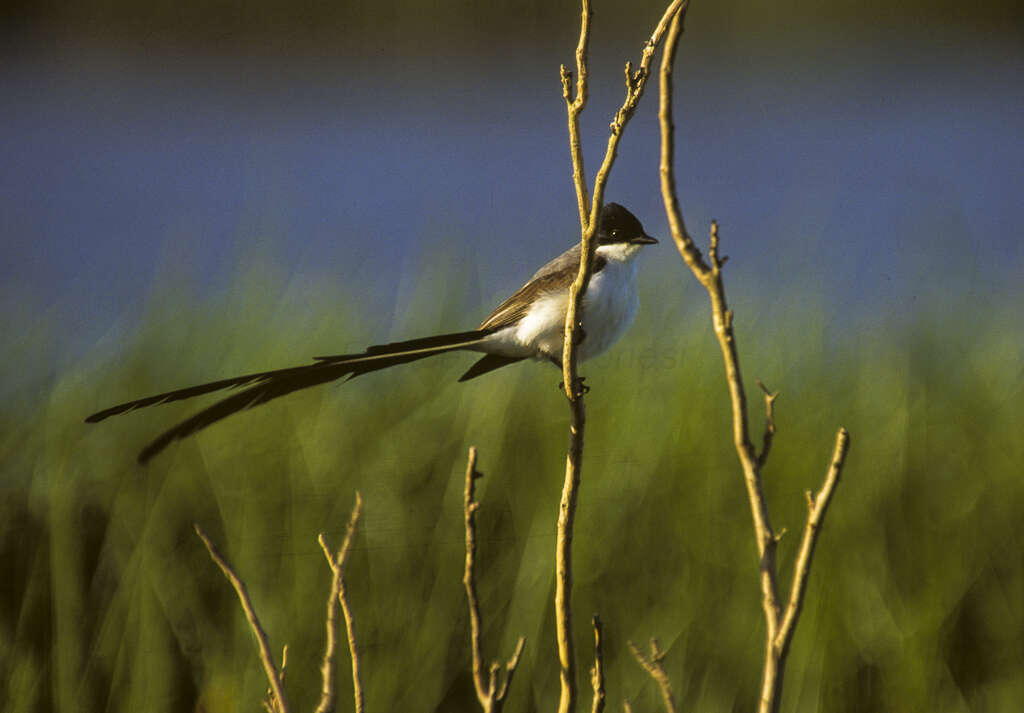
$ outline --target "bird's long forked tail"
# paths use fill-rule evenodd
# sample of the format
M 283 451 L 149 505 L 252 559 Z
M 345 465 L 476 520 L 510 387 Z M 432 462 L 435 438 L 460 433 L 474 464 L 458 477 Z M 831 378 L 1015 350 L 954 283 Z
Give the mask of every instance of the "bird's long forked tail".
M 226 389 L 249 387 L 204 409 L 161 434 L 139 452 L 138 461 L 144 464 L 173 442 L 187 437 L 231 415 L 294 392 L 346 377 L 350 379 L 363 374 L 452 351 L 475 349 L 493 330 L 476 330 L 468 332 L 453 333 L 402 342 L 371 346 L 364 353 L 316 357 L 314 363 L 296 367 L 254 373 L 167 392 L 117 405 L 92 414 L 84 420 L 89 423 L 96 423 L 109 417 L 149 406 L 172 402 Z M 461 380 L 472 378 L 488 371 L 521 360 L 487 355 L 465 373 Z

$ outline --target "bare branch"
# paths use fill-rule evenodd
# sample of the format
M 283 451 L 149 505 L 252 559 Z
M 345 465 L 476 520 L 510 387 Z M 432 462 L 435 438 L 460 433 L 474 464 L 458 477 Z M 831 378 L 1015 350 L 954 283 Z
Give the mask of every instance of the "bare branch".
M 645 88 L 653 53 L 676 13 L 685 13 L 689 0 L 673 0 L 643 47 L 640 66 L 634 73 L 631 64 L 626 64 L 626 97 L 613 119 L 603 161 L 596 175 L 589 211 L 586 207 L 586 185 L 579 139 L 579 116 L 585 102 L 587 89 L 586 51 L 589 40 L 590 0 L 582 0 L 581 36 L 577 49 L 577 89 L 575 99 L 570 103 L 570 81 L 563 66 L 562 73 L 563 95 L 566 99 L 575 184 L 579 207 L 581 227 L 581 250 L 579 271 L 569 290 L 562 361 L 564 387 L 570 406 L 570 442 L 567 455 L 565 476 L 559 510 L 556 543 L 556 568 L 555 617 L 560 666 L 560 694 L 559 713 L 575 711 L 577 692 L 575 651 L 572 635 L 571 592 L 571 550 L 576 507 L 581 471 L 585 422 L 584 390 L 578 377 L 575 350 L 581 334 L 582 313 L 581 304 L 590 280 L 596 247 L 594 243 L 606 184 L 617 154 L 618 145 L 626 125 L 633 115 Z
M 712 222 L 709 255 L 710 265 L 704 262 L 685 229 L 685 224 L 680 213 L 673 175 L 673 130 L 671 99 L 671 63 L 681 31 L 681 18 L 678 32 L 671 30 L 663 56 L 661 74 L 660 120 L 662 141 L 661 166 L 663 200 L 677 248 L 694 275 L 707 290 L 711 301 L 713 325 L 722 352 L 732 408 L 734 445 L 742 465 L 752 514 L 761 572 L 762 603 L 769 631 L 768 640 L 775 639 L 778 614 L 778 596 L 775 578 L 775 549 L 777 541 L 771 526 L 754 449 L 750 439 L 745 396 L 740 367 L 739 356 L 734 335 L 732 312 L 728 309 L 721 269 L 723 263 L 718 256 L 718 231 L 716 222 Z
M 289 705 L 282 681 L 282 674 L 275 665 L 270 649 L 269 640 L 254 610 L 245 585 L 222 555 L 216 549 L 209 538 L 197 523 L 193 528 L 206 547 L 211 558 L 218 566 L 235 590 L 251 629 L 257 640 L 261 661 L 272 692 L 272 699 L 270 703 L 275 713 L 288 713 Z
M 337 566 L 340 571 L 338 597 L 346 624 L 347 641 L 350 654 L 353 685 L 354 707 L 355 713 L 364 713 L 364 696 L 361 683 L 359 654 L 358 650 L 354 617 L 349 603 L 344 575 L 344 565 L 350 549 L 356 527 L 361 513 L 362 503 L 361 495 L 356 492 L 356 503 L 348 524 L 344 541 L 337 558 Z
M 466 592 L 470 618 L 473 678 L 478 700 L 485 713 L 500 713 L 525 644 L 525 638 L 520 636 L 515 650 L 505 666 L 506 672 L 503 682 L 498 686 L 498 673 L 501 667 L 497 662 L 492 662 L 485 682 L 482 646 L 481 617 L 475 574 L 476 536 L 475 514 L 480 505 L 475 499 L 475 481 L 483 475 L 476 470 L 477 450 L 471 446 L 469 450 L 465 478 L 464 499 L 465 546 L 466 552 L 463 582 Z
M 591 681 L 594 694 L 592 706 L 592 713 L 602 713 L 604 709 L 606 696 L 603 663 L 602 623 L 599 617 L 596 613 L 592 619 L 592 624 L 594 636 L 595 659 L 591 671 Z
M 780 650 L 782 657 L 786 655 L 802 607 L 815 546 L 832 496 L 841 476 L 850 444 L 849 432 L 841 427 L 837 433 L 833 454 L 820 492 L 814 498 L 808 492 L 809 510 L 793 575 L 789 599 L 776 640 L 776 647 Z
M 494 699 L 503 705 L 510 685 L 520 660 L 525 644 L 525 636 L 520 636 L 513 654 L 505 664 L 506 674 L 504 680 Z M 500 710 L 500 705 L 494 709 L 495 711 Z
M 555 592 L 556 634 L 559 654 L 561 691 L 558 712 L 571 713 L 576 709 L 576 683 L 575 650 L 572 635 L 571 591 L 572 583 L 571 547 L 582 460 L 584 413 L 582 399 L 571 405 L 572 421 L 570 425 L 570 443 L 566 466 L 566 474 L 561 496 L 557 524 L 556 547 L 556 588 Z
M 681 212 L 677 196 L 674 173 L 674 127 L 672 115 L 672 74 L 678 43 L 684 27 L 684 17 L 678 13 L 672 19 L 666 39 L 660 70 L 660 85 L 659 120 L 661 131 L 661 147 L 659 169 L 662 194 L 670 230 L 679 251 L 688 265 L 697 273 L 706 273 L 710 270 L 687 230 Z
M 763 608 L 766 625 L 766 644 L 759 713 L 776 713 L 780 701 L 785 663 L 789 645 L 800 611 L 818 530 L 842 468 L 849 440 L 845 430 L 840 431 L 826 484 L 817 498 L 809 498 L 810 512 L 795 570 L 789 602 L 784 613 L 779 603 L 775 554 L 781 534 L 773 532 L 763 491 L 761 470 L 768 456 L 775 430 L 773 404 L 776 397 L 758 382 L 766 397 L 767 420 L 761 453 L 757 454 L 750 437 L 746 400 L 733 324 L 733 313 L 728 307 L 722 269 L 728 257 L 719 257 L 719 234 L 717 222 L 712 221 L 707 263 L 686 230 L 679 206 L 673 171 L 674 151 L 671 73 L 679 37 L 682 31 L 682 17 L 677 17 L 672 20 L 661 65 L 660 123 L 662 144 L 660 162 L 661 184 L 663 200 L 674 240 L 683 259 L 696 278 L 705 288 L 710 298 L 713 327 L 722 353 L 733 418 L 733 441 L 743 472 L 751 511 L 758 554 Z
M 470 618 L 473 677 L 478 698 L 484 706 L 488 686 L 484 683 L 483 660 L 481 649 L 481 625 L 474 570 L 476 545 L 475 513 L 479 505 L 474 499 L 475 479 L 481 476 L 475 469 L 477 456 L 476 448 L 470 446 L 465 478 L 464 499 L 465 538 L 465 562 L 463 582 L 466 592 Z
M 657 684 L 661 693 L 666 713 L 675 713 L 675 703 L 670 681 L 662 664 L 665 654 L 661 651 L 657 639 L 651 638 L 650 643 L 651 657 L 646 657 L 632 641 L 627 642 L 632 653 L 640 665 L 644 668 Z
M 339 580 L 339 572 L 334 565 L 334 557 L 331 553 L 324 536 L 321 532 L 318 537 L 318 541 L 332 570 L 332 582 L 327 600 L 325 622 L 326 627 L 325 650 L 321 665 L 321 696 L 314 713 L 326 713 L 334 710 L 334 661 L 336 645 L 336 612 L 338 600 Z
M 573 181 L 577 196 L 581 233 L 586 231 L 590 216 L 588 193 L 585 175 L 579 124 L 579 116 L 586 105 L 588 94 L 588 71 L 587 66 L 590 22 L 593 14 L 588 0 L 582 0 L 580 36 L 576 50 L 577 83 L 574 97 L 572 87 L 572 76 L 563 63 L 560 69 L 563 93 L 567 108 L 571 158 L 573 170 Z
M 771 642 L 776 637 L 780 611 L 775 556 L 779 537 L 772 528 L 763 489 L 761 472 L 749 432 L 746 397 L 743 385 L 738 348 L 733 328 L 733 312 L 728 310 L 721 268 L 723 263 L 718 257 L 718 239 L 717 224 L 712 223 L 712 244 L 709 253 L 712 265 L 712 273 L 706 284 L 711 300 L 714 327 L 723 357 L 733 413 L 733 434 L 734 446 L 742 466 L 753 522 L 760 564 L 760 577 L 762 593 L 762 604 L 767 626 L 766 639 Z
M 344 541 L 337 554 L 332 554 L 323 533 L 319 533 L 318 540 L 332 573 L 332 582 L 326 606 L 326 638 L 325 651 L 321 666 L 322 682 L 321 696 L 315 713 L 329 713 L 334 710 L 334 664 L 336 644 L 336 615 L 337 603 L 341 604 L 344 614 L 351 660 L 355 701 L 355 710 L 359 713 L 363 710 L 363 697 L 359 671 L 359 662 L 354 629 L 354 621 L 350 611 L 344 579 L 344 569 L 363 505 L 361 495 L 357 491 L 355 505 L 348 524 Z

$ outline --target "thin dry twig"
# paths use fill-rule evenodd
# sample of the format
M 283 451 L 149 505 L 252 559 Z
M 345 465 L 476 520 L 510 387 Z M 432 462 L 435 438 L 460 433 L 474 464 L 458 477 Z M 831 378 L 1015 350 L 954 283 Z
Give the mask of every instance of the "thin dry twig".
M 632 653 L 638 662 L 648 673 L 659 687 L 666 713 L 675 713 L 676 709 L 674 697 L 669 679 L 662 663 L 665 655 L 660 649 L 657 639 L 651 638 L 650 643 L 651 653 L 649 657 L 645 656 L 632 641 L 627 642 Z
M 589 26 L 593 13 L 587 0 L 582 0 L 582 14 L 580 35 L 576 51 L 576 86 L 574 95 L 571 74 L 562 63 L 560 70 L 564 98 L 566 103 L 570 138 L 570 147 L 573 170 L 573 181 L 577 196 L 581 233 L 586 231 L 589 220 L 589 203 L 587 185 L 585 175 L 578 116 L 585 108 L 588 96 L 588 82 L 587 59 L 589 40 Z
M 773 396 L 765 388 L 768 422 L 760 457 L 751 441 L 746 400 L 733 324 L 733 315 L 726 298 L 722 268 L 728 258 L 719 256 L 719 235 L 717 221 L 711 224 L 708 258 L 706 262 L 686 230 L 677 197 L 674 174 L 674 130 L 672 114 L 672 70 L 679 38 L 683 29 L 683 17 L 677 16 L 672 19 L 661 64 L 659 117 L 661 132 L 660 176 L 663 200 L 673 238 L 684 261 L 709 294 L 714 330 L 722 353 L 733 416 L 733 442 L 741 464 L 752 516 L 759 560 L 762 606 L 766 623 L 766 648 L 759 713 L 776 713 L 780 702 L 784 668 L 789 645 L 801 608 L 816 539 L 833 491 L 841 473 L 849 443 L 849 437 L 845 429 L 840 429 L 835 450 L 825 484 L 818 498 L 810 499 L 811 506 L 786 610 L 780 607 L 775 554 L 780 535 L 772 529 L 763 490 L 761 471 L 768 454 L 774 432 Z
M 673 17 L 686 11 L 690 0 L 673 0 L 643 47 L 639 68 L 634 71 L 630 62 L 625 65 L 626 96 L 611 123 L 604 159 L 596 175 L 589 209 L 579 132 L 579 117 L 587 98 L 587 58 L 591 13 L 588 0 L 582 0 L 580 38 L 576 49 L 577 72 L 576 92 L 573 97 L 571 77 L 563 64 L 561 71 L 563 93 L 567 106 L 573 173 L 581 225 L 581 254 L 579 271 L 569 290 L 562 361 L 564 389 L 570 404 L 570 442 L 567 455 L 565 476 L 559 509 L 556 543 L 556 634 L 559 653 L 561 691 L 558 713 L 568 713 L 575 710 L 577 694 L 575 650 L 572 639 L 571 590 L 571 548 L 582 461 L 585 412 L 581 382 L 578 376 L 575 347 L 580 339 L 582 316 L 581 304 L 590 280 L 596 247 L 594 241 L 606 185 L 624 129 L 634 113 L 645 88 L 654 51 Z
M 344 577 L 345 567 L 362 509 L 363 503 L 360 492 L 356 492 L 355 504 L 346 529 L 346 534 L 341 547 L 336 554 L 332 554 L 323 533 L 319 533 L 318 540 L 332 573 L 332 582 L 326 606 L 326 636 L 325 651 L 321 665 L 321 694 L 316 713 L 330 713 L 335 707 L 334 677 L 335 653 L 337 645 L 336 628 L 336 607 L 340 603 L 346 623 L 347 640 L 351 659 L 355 709 L 356 713 L 362 713 L 364 706 L 364 700 L 359 669 L 359 660 L 354 621 L 347 595 Z
M 251 629 L 257 640 L 261 661 L 272 692 L 272 698 L 269 702 L 274 713 L 288 713 L 289 705 L 282 681 L 282 671 L 277 668 L 273 660 L 268 637 L 259 620 L 252 605 L 245 584 L 222 555 L 217 550 L 209 538 L 198 524 L 194 524 L 195 532 L 203 542 L 212 560 L 216 563 L 235 590 Z
M 675 190 L 670 136 L 673 132 L 671 102 L 671 62 L 675 54 L 675 45 L 683 28 L 679 18 L 673 20 L 662 62 L 662 90 L 659 116 L 662 133 L 661 173 L 663 198 L 675 241 L 683 258 L 695 276 L 708 291 L 711 302 L 714 330 L 722 351 L 733 414 L 733 440 L 743 468 L 752 513 L 760 563 L 763 607 L 770 631 L 769 641 L 774 638 L 778 596 L 774 575 L 776 538 L 769 519 L 756 458 L 749 434 L 745 395 L 740 370 L 739 358 L 732 326 L 733 319 L 726 300 L 721 270 L 722 262 L 718 255 L 718 232 L 716 223 L 712 223 L 709 256 L 710 266 L 704 262 L 685 229 Z M 675 232 L 676 225 L 680 227 L 680 232 Z
M 476 532 L 475 514 L 480 505 L 475 499 L 475 481 L 483 475 L 476 470 L 477 452 L 476 447 L 469 447 L 464 489 L 465 561 L 463 582 L 466 592 L 470 618 L 473 679 L 478 700 L 485 713 L 499 713 L 502 709 L 525 644 L 525 637 L 520 637 L 512 655 L 505 665 L 505 677 L 498 685 L 498 675 L 501 668 L 499 662 L 492 662 L 485 680 L 482 646 L 482 630 L 480 608 L 475 576 Z
M 264 709 L 269 713 L 275 713 L 273 690 L 268 687 L 265 698 L 261 702 Z M 286 643 L 282 648 L 282 656 L 280 670 L 280 678 L 282 687 L 285 683 L 287 664 L 288 645 Z
M 790 590 L 790 594 L 776 641 L 776 646 L 784 658 L 787 653 L 803 603 L 810 567 L 820 530 L 836 487 L 841 476 L 850 444 L 850 437 L 846 428 L 840 428 L 837 433 L 835 445 L 828 469 L 820 492 L 814 497 L 810 491 L 806 492 L 809 510 L 793 574 Z
M 594 636 L 595 659 L 591 671 L 591 681 L 594 694 L 592 705 L 592 713 L 602 713 L 604 709 L 606 696 L 603 663 L 602 623 L 598 615 L 594 614 L 592 621 Z

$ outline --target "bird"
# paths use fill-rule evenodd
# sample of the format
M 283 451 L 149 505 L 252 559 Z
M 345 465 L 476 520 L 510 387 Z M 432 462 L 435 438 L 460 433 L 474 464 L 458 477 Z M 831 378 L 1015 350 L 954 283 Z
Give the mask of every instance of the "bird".
M 294 392 L 340 379 L 350 380 L 360 375 L 452 351 L 468 351 L 484 353 L 459 379 L 460 383 L 526 359 L 548 361 L 561 369 L 569 288 L 578 273 L 582 245 L 578 243 L 541 267 L 525 284 L 493 310 L 477 329 L 371 346 L 361 353 L 317 356 L 309 364 L 227 378 L 121 403 L 89 415 L 84 421 L 92 423 L 149 406 L 173 402 L 231 388 L 242 390 L 217 402 L 163 432 L 141 450 L 136 460 L 143 465 L 172 444 L 236 413 Z M 638 308 L 637 271 L 636 258 L 643 247 L 659 242 L 646 233 L 640 221 L 625 207 L 609 201 L 600 210 L 591 280 L 583 299 L 582 337 L 576 349 L 580 361 L 598 356 L 619 340 L 633 321 Z

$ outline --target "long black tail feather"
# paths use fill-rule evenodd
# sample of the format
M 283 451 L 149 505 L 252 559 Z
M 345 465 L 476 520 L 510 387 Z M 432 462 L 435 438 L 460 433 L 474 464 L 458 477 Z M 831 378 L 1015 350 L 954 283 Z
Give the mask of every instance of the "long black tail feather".
M 302 370 L 291 374 L 271 377 L 264 383 L 251 387 L 218 402 L 188 418 L 163 433 L 143 448 L 138 457 L 138 462 L 143 465 L 175 441 L 183 439 L 231 415 L 296 391 L 332 381 L 353 373 L 353 369 L 347 365 L 323 366 L 317 364 L 298 368 Z
M 96 423 L 104 420 L 109 417 L 149 406 L 162 404 L 190 398 L 225 389 L 243 386 L 284 376 L 292 372 L 296 372 L 308 369 L 310 365 L 255 373 L 216 381 L 163 393 L 127 402 L 113 406 L 90 415 L 84 420 L 88 423 Z
M 433 353 L 440 353 L 435 350 L 441 348 L 446 351 L 459 348 L 461 346 L 470 347 L 497 330 L 495 329 L 482 329 L 472 331 L 444 334 L 404 341 L 370 346 L 363 353 L 328 356 L 317 356 L 312 358 L 319 362 L 339 362 L 379 355 L 392 355 L 399 352 L 410 353 L 422 351 Z
M 249 386 L 245 390 L 221 400 L 162 433 L 141 451 L 137 460 L 144 464 L 173 442 L 187 437 L 233 414 L 262 404 L 290 393 L 345 377 L 352 378 L 367 373 L 451 351 L 472 348 L 494 330 L 478 330 L 471 332 L 454 333 L 401 342 L 371 346 L 364 353 L 318 357 L 315 363 L 296 367 L 254 373 L 176 390 L 116 405 L 88 416 L 85 422 L 94 423 L 113 416 L 149 406 L 172 402 L 225 389 Z

